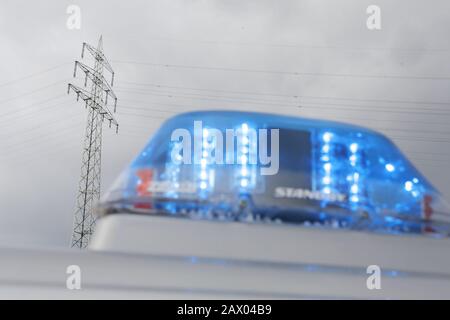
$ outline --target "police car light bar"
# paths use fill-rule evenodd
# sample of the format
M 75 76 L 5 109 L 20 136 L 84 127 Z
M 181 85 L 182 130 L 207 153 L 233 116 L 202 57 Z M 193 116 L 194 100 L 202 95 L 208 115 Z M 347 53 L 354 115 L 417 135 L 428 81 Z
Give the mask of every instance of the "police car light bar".
M 227 111 L 201 111 L 181 114 L 166 121 L 144 149 L 125 171 L 103 199 L 99 208 L 100 214 L 126 212 L 210 220 L 277 223 L 291 223 L 394 233 L 417 233 L 447 236 L 449 232 L 449 208 L 437 190 L 426 180 L 389 139 L 377 132 L 360 127 L 334 122 L 258 113 Z

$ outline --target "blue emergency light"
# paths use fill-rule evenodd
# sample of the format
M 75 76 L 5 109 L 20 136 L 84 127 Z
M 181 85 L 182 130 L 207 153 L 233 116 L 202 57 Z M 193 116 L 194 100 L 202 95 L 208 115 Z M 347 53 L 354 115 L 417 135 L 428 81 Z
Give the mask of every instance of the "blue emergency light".
M 361 127 L 333 122 L 259 113 L 227 111 L 203 111 L 180 114 L 166 121 L 144 149 L 120 177 L 102 201 L 99 212 L 105 214 L 124 212 L 213 220 L 250 222 L 291 223 L 396 233 L 427 233 L 447 236 L 450 230 L 448 222 L 450 210 L 437 190 L 427 181 L 390 140 L 381 134 Z

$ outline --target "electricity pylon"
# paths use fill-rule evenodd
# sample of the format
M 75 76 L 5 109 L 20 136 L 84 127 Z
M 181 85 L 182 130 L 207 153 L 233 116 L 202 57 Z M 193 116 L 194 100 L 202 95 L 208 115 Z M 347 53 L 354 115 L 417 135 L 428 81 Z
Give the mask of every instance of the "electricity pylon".
M 89 79 L 92 84 L 90 92 L 86 90 L 69 83 L 68 86 L 68 94 L 71 90 L 77 94 L 77 102 L 80 98 L 85 102 L 85 106 L 88 112 L 82 157 L 81 176 L 79 183 L 79 188 L 77 198 L 77 205 L 74 218 L 74 223 L 71 243 L 71 247 L 85 248 L 88 244 L 94 229 L 96 220 L 94 210 L 97 203 L 100 198 L 101 178 L 101 159 L 102 137 L 102 129 L 104 120 L 109 121 L 109 127 L 114 125 L 117 133 L 119 125 L 108 108 L 108 97 L 113 98 L 114 110 L 116 113 L 117 98 L 112 90 L 114 75 L 114 71 L 103 53 L 102 37 L 100 37 L 97 48 L 93 47 L 87 43 L 83 43 L 81 56 L 83 59 L 85 50 L 95 59 L 94 69 L 78 61 L 75 61 L 74 78 L 78 69 L 85 73 L 84 87 L 86 87 Z M 104 68 L 111 74 L 111 82 L 110 85 L 103 75 Z

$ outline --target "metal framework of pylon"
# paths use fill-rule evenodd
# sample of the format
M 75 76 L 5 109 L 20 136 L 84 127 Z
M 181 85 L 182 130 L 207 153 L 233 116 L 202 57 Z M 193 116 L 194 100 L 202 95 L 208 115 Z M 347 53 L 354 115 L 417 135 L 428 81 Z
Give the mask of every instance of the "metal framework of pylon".
M 88 112 L 82 156 L 81 177 L 79 183 L 79 188 L 76 203 L 76 207 L 71 245 L 72 247 L 85 248 L 88 244 L 91 236 L 94 230 L 96 220 L 94 212 L 96 204 L 100 198 L 101 176 L 102 127 L 104 122 L 108 121 L 109 127 L 114 126 L 117 134 L 119 125 L 108 108 L 108 97 L 113 100 L 114 112 L 116 112 L 117 98 L 112 90 L 114 78 L 114 71 L 103 53 L 102 37 L 100 37 L 97 48 L 83 42 L 81 58 L 84 59 L 85 49 L 95 60 L 93 69 L 79 61 L 75 61 L 74 78 L 78 69 L 84 73 L 84 86 L 86 89 L 89 79 L 91 84 L 90 92 L 84 89 L 76 86 L 71 83 L 68 84 L 68 94 L 72 90 L 77 95 L 77 100 L 82 99 Z M 111 81 L 109 84 L 102 73 L 106 70 L 111 74 Z

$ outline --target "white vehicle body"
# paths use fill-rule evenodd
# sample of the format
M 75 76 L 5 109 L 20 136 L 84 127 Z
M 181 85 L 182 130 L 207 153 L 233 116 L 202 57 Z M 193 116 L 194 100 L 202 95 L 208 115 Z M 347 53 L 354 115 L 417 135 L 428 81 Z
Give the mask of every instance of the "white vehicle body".
M 450 299 L 450 240 L 415 236 L 382 235 L 370 233 L 284 225 L 197 221 L 173 218 L 118 214 L 101 218 L 89 250 L 82 251 L 73 249 L 0 248 L 0 298 L 5 299 L 185 299 L 292 299 L 302 298 L 387 299 Z M 81 271 L 81 290 L 69 290 L 65 284 L 69 276 L 66 272 L 69 265 L 78 265 Z M 381 288 L 369 290 L 367 286 L 367 268 L 372 264 L 381 268 Z

